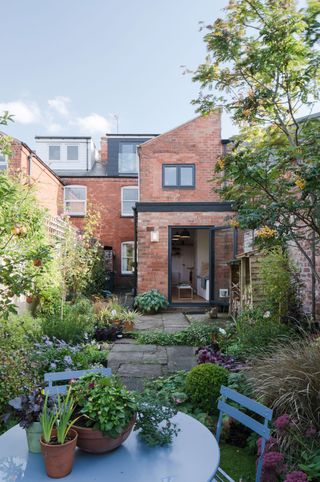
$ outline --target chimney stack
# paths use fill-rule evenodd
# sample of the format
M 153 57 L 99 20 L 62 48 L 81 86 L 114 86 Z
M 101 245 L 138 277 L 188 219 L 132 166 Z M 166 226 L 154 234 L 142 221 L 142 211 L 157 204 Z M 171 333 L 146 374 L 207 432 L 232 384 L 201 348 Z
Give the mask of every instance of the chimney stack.
M 99 152 L 100 156 L 100 160 L 103 165 L 106 165 L 108 161 L 108 143 L 107 136 L 103 136 L 100 140 L 100 150 Z

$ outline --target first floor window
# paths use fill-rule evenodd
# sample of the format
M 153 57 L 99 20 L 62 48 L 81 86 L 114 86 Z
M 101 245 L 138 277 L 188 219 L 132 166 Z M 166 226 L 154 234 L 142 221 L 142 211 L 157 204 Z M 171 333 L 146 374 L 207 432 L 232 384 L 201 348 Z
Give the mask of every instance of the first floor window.
M 84 186 L 73 185 L 71 186 L 65 186 L 64 191 L 64 210 L 65 214 L 72 216 L 86 216 L 87 192 L 87 188 Z
M 127 173 L 138 174 L 138 164 L 137 143 L 121 142 L 119 147 L 118 162 L 118 168 L 120 174 Z
M 125 186 L 127 187 L 122 187 L 121 194 L 121 212 L 122 216 L 132 217 L 134 213 L 133 214 L 133 209 L 139 197 L 139 190 L 137 186 Z
M 51 145 L 53 146 L 49 146 L 49 161 L 59 161 L 60 159 L 60 146 L 56 145 Z
M 133 241 L 129 241 L 127 242 L 123 242 L 121 245 L 121 273 L 124 274 L 133 274 L 134 272 L 134 243 Z
M 195 164 L 174 164 L 172 165 L 163 165 L 163 187 L 174 188 L 195 188 Z
M 0 170 L 5 170 L 7 167 L 7 156 L 4 155 L 0 153 Z

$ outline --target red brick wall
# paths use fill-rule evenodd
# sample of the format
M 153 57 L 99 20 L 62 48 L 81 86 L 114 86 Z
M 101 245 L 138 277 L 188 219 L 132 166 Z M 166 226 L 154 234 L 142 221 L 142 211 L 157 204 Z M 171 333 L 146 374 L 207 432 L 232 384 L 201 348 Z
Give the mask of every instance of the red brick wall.
M 302 305 L 304 313 L 311 315 L 312 311 L 312 271 L 310 265 L 307 260 L 295 245 L 289 246 L 289 252 L 293 261 L 297 267 L 299 271 L 300 279 L 302 283 L 301 291 L 301 295 Z M 316 280 L 316 320 L 320 322 L 320 287 L 318 282 Z M 310 245 L 306 240 L 303 246 L 309 256 L 311 256 L 311 252 Z M 320 273 L 320 257 L 319 253 L 316 257 L 316 268 L 318 273 Z
M 121 275 L 121 243 L 125 241 L 134 241 L 134 218 L 126 217 L 121 217 L 121 188 L 124 186 L 133 186 L 137 185 L 137 179 L 127 178 L 63 178 L 65 185 L 78 185 L 87 186 L 87 197 L 88 207 L 100 212 L 101 220 L 99 230 L 96 234 L 102 245 L 107 246 L 112 246 L 115 255 L 114 264 L 116 275 L 116 286 L 122 288 L 133 287 L 134 279 L 132 275 Z M 84 218 L 70 217 L 73 224 L 81 230 L 84 224 Z
M 232 213 L 218 212 L 213 213 L 207 212 L 165 212 L 157 213 L 139 212 L 138 219 L 138 238 L 139 242 L 138 253 L 138 291 L 139 293 L 155 288 L 168 297 L 168 226 L 220 226 L 225 225 L 225 216 Z M 159 231 L 159 242 L 150 243 L 150 228 Z M 219 239 L 223 240 L 223 236 Z
M 32 155 L 31 166 L 31 174 L 30 178 L 35 187 L 35 193 L 40 205 L 48 210 L 52 216 L 56 216 L 62 213 L 63 209 L 63 183 L 59 179 L 41 160 L 34 155 Z M 26 145 L 22 144 L 18 141 L 13 141 L 12 146 L 12 154 L 9 161 L 9 168 L 11 172 L 17 174 L 19 173 L 23 176 L 29 176 L 30 170 L 30 162 L 29 157 L 31 152 Z
M 217 193 L 211 192 L 214 186 L 210 181 L 214 174 L 214 169 L 217 158 L 222 153 L 220 111 L 205 117 L 199 117 L 180 126 L 141 145 L 139 149 L 140 161 L 140 201 L 147 202 L 212 201 L 220 201 Z M 195 189 L 175 189 L 162 187 L 162 164 L 196 164 L 196 182 Z

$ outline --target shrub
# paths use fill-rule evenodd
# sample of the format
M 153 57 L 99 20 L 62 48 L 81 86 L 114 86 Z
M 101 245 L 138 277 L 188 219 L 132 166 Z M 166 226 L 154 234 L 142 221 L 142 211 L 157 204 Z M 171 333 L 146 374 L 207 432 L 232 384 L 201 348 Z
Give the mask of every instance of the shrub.
M 186 378 L 186 392 L 190 395 L 192 402 L 209 414 L 216 412 L 217 399 L 219 398 L 220 390 L 221 385 L 226 384 L 228 380 L 228 372 L 225 368 L 212 364 L 202 364 L 191 369 Z
M 294 424 L 302 430 L 311 425 L 320 431 L 320 415 L 319 404 L 320 382 L 319 370 L 320 362 L 320 342 L 312 339 L 306 339 L 297 341 L 292 341 L 278 347 L 273 353 L 269 353 L 256 359 L 249 371 L 249 380 L 256 396 L 266 404 L 273 407 L 275 415 L 279 416 L 284 413 L 288 414 Z
M 245 356 L 255 355 L 265 348 L 276 343 L 287 340 L 295 333 L 291 328 L 272 317 L 269 311 L 265 311 L 260 308 L 255 308 L 246 310 L 240 313 L 236 320 L 236 324 L 235 343 L 230 345 L 227 350 L 228 354 L 240 355 Z
M 176 345 L 199 346 L 209 344 L 211 341 L 211 336 L 215 329 L 214 327 L 196 322 L 192 323 L 185 329 L 172 333 L 158 331 L 141 333 L 135 333 L 134 336 L 139 344 L 153 344 L 165 346 Z
M 145 313 L 155 313 L 161 310 L 167 308 L 168 304 L 166 297 L 157 290 L 153 289 L 137 296 L 135 300 L 134 306 L 139 310 Z
M 47 314 L 47 316 L 43 316 L 42 323 L 42 333 L 52 339 L 55 338 L 71 343 L 77 343 L 85 341 L 93 334 L 94 328 L 94 319 L 92 305 L 86 298 L 80 298 L 74 303 L 67 303 L 55 305 L 53 312 Z
M 30 361 L 35 368 L 41 380 L 43 380 L 44 373 L 68 370 L 76 370 L 92 368 L 106 363 L 107 353 L 104 351 L 100 351 L 99 347 L 95 344 L 81 345 L 71 345 L 62 340 L 55 339 L 51 340 L 47 337 L 45 337 L 39 342 L 35 343 L 34 348 L 30 356 Z
M 195 352 L 198 356 L 197 360 L 198 364 L 208 363 L 212 363 L 223 367 L 231 371 L 238 372 L 244 365 L 238 361 L 234 357 L 227 355 L 225 355 L 213 346 L 205 346 L 200 348 Z

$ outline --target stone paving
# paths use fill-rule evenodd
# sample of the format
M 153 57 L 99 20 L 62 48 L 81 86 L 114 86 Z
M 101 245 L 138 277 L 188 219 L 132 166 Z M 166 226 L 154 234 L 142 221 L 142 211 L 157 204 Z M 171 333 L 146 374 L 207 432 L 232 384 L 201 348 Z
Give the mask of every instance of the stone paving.
M 121 339 L 114 343 L 109 354 L 108 361 L 108 366 L 112 369 L 113 373 L 117 373 L 125 383 L 129 389 L 142 389 L 144 379 L 150 379 L 171 374 L 179 370 L 190 370 L 196 363 L 196 358 L 195 354 L 196 348 L 187 346 L 172 346 L 142 345 L 136 344 L 134 340 L 128 339 Z M 187 317 L 181 313 L 164 313 L 151 316 L 141 316 L 136 323 L 136 330 L 146 331 L 147 330 L 156 330 L 170 332 L 175 332 L 187 327 L 189 324 Z

